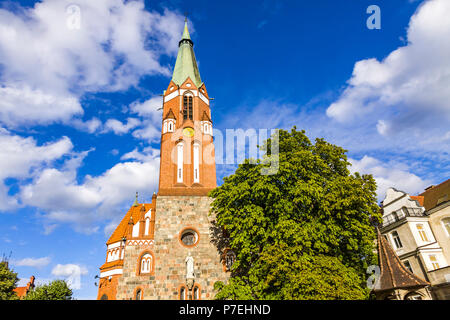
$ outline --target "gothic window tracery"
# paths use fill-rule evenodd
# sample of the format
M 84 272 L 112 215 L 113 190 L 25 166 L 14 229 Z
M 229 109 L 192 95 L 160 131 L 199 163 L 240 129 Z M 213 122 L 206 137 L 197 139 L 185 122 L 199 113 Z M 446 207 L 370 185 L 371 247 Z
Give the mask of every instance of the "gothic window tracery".
M 183 119 L 186 120 L 193 120 L 193 97 L 191 94 L 187 94 L 183 96 Z
M 140 266 L 140 274 L 148 274 L 152 272 L 153 262 L 153 258 L 151 254 L 147 253 L 141 257 Z

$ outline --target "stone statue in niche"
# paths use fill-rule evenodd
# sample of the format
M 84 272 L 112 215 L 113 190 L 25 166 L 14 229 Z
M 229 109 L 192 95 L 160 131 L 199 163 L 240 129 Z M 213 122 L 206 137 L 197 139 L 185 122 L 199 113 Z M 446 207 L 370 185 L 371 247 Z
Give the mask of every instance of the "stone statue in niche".
M 194 258 L 192 257 L 190 252 L 189 251 L 188 255 L 185 260 L 186 264 L 186 279 L 193 279 L 195 278 L 194 271 Z

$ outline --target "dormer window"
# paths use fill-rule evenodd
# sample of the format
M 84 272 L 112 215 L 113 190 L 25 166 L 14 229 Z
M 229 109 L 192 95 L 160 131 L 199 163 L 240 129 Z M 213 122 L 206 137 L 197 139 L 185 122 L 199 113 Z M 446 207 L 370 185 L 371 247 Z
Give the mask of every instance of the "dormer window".
M 183 98 L 183 119 L 186 120 L 193 120 L 193 96 L 190 94 L 186 94 Z

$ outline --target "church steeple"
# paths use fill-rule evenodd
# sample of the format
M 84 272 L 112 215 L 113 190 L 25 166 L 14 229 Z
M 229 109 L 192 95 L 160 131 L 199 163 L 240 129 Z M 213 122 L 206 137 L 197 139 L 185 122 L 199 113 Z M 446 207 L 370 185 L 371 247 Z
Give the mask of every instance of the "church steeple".
M 207 195 L 210 190 L 216 187 L 216 177 L 212 122 L 209 97 L 205 85 L 201 80 L 186 19 L 184 29 L 179 45 L 179 49 L 172 80 L 163 96 L 163 119 L 161 141 L 160 176 L 158 195 Z
M 186 18 L 182 38 L 179 43 L 179 48 L 177 57 L 173 73 L 172 80 L 174 83 L 180 86 L 188 77 L 192 80 L 197 87 L 200 87 L 202 83 L 195 56 L 193 48 L 193 43 L 190 37 Z

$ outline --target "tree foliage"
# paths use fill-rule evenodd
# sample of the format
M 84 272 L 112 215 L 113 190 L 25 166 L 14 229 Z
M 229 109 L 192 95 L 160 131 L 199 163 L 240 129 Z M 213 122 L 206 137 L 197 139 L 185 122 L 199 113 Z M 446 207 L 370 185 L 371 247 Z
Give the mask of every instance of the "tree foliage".
M 280 130 L 278 142 L 272 137 L 260 148 L 266 153 L 262 160 L 253 161 L 247 160 L 240 164 L 234 174 L 224 179 L 224 183 L 209 194 L 213 197 L 212 210 L 216 216 L 216 243 L 219 250 L 232 249 L 237 255 L 228 284 L 216 283 L 217 299 L 366 299 L 369 291 L 364 287 L 367 266 L 376 262 L 373 244 L 375 233 L 371 222 L 381 219 L 376 200 L 376 183 L 371 175 L 350 174 L 346 150 L 318 138 L 313 145 L 303 131 L 297 131 L 295 127 L 290 131 Z M 261 175 L 261 169 L 265 167 L 274 145 L 279 148 L 279 170 L 273 175 Z
M 47 284 L 41 285 L 32 290 L 25 296 L 24 300 L 72 300 L 72 291 L 64 280 L 55 280 Z
M 16 273 L 11 270 L 8 265 L 8 261 L 0 261 L 0 300 L 16 300 L 19 298 L 13 290 L 17 287 L 17 283 L 19 280 Z

